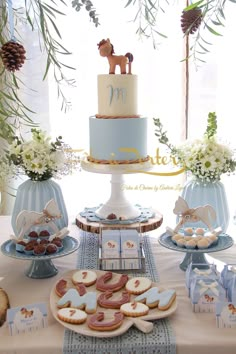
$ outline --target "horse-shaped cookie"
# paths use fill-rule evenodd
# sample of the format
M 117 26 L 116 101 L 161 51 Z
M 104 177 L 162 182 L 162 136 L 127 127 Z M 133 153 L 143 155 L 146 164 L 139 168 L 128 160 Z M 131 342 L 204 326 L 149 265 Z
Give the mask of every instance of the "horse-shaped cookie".
M 133 56 L 131 53 L 127 53 L 124 55 L 114 55 L 114 46 L 110 43 L 110 39 L 105 40 L 105 38 L 98 43 L 98 47 L 100 55 L 103 57 L 107 57 L 109 64 L 110 68 L 109 69 L 109 74 L 115 74 L 115 70 L 117 65 L 120 66 L 120 73 L 122 74 L 126 74 L 126 65 L 128 65 L 128 74 L 131 74 L 131 64 L 133 61 Z

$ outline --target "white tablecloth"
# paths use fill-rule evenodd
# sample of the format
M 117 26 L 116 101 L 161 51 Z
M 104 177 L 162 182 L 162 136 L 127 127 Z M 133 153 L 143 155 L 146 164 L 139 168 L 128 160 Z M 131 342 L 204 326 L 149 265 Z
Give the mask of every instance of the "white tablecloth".
M 0 354 L 55 354 L 62 353 L 64 329 L 51 315 L 49 304 L 49 300 L 50 292 L 57 279 L 61 277 L 63 273 L 76 267 L 77 252 L 64 257 L 56 258 L 53 262 L 59 271 L 57 275 L 51 278 L 45 279 L 33 279 L 25 276 L 24 271 L 29 266 L 29 261 L 17 260 L 0 254 L 0 286 L 8 293 L 10 301 L 11 307 L 42 302 L 46 303 L 48 307 L 48 328 L 42 329 L 29 334 L 26 333 L 10 337 L 6 323 L 0 329 Z M 214 315 L 209 313 L 193 313 L 185 286 L 185 273 L 179 268 L 179 264 L 183 258 L 183 253 L 169 250 L 161 246 L 155 241 L 153 248 L 156 263 L 159 274 L 161 284 L 166 288 L 176 288 L 177 294 L 178 310 L 172 315 L 170 319 L 176 335 L 177 354 L 236 354 L 236 330 L 232 328 L 230 329 L 217 329 Z M 0 242 L 1 244 L 8 239 L 11 232 L 10 217 L 6 216 L 0 216 Z M 235 245 L 231 248 L 222 252 L 211 254 L 220 259 L 229 263 L 236 263 L 236 250 Z M 70 225 L 70 235 L 79 239 L 79 229 L 74 225 Z M 151 236 L 157 239 L 164 229 L 164 225 L 162 228 L 151 232 Z

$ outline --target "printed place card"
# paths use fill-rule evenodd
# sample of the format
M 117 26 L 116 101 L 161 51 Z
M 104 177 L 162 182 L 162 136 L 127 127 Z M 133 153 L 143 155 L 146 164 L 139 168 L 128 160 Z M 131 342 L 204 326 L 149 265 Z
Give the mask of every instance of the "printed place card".
M 227 328 L 236 327 L 236 303 L 228 302 L 217 302 L 216 305 L 216 324 L 218 328 Z
M 7 322 L 9 327 L 10 335 L 15 335 L 24 332 L 30 332 L 38 329 L 47 327 L 48 323 L 47 322 L 47 308 L 45 303 L 34 304 L 26 305 L 19 307 L 12 308 L 7 311 Z

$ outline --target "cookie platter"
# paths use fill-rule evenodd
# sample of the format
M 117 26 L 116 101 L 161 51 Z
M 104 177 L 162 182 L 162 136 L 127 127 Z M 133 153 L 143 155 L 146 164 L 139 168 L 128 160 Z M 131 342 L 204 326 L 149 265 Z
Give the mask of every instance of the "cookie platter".
M 54 285 L 50 294 L 50 307 L 54 317 L 61 325 L 78 333 L 87 336 L 106 338 L 122 335 L 124 333 L 133 325 L 137 327 L 141 331 L 145 333 L 151 332 L 153 328 L 153 323 L 151 321 L 167 317 L 174 313 L 177 308 L 176 298 L 166 310 L 159 310 L 158 307 L 150 308 L 147 314 L 136 317 L 124 316 L 122 323 L 118 328 L 110 330 L 100 331 L 102 330 L 91 329 L 88 325 L 90 318 L 96 314 L 93 313 L 88 313 L 86 322 L 79 324 L 74 324 L 61 320 L 58 316 L 59 307 L 58 306 L 58 302 L 61 298 L 56 291 L 57 284 L 61 281 L 66 281 L 66 290 L 75 289 L 72 279 L 73 275 L 79 270 L 77 269 L 65 273 Z M 97 309 L 93 312 L 97 313 L 103 313 L 105 322 L 113 321 L 119 309 L 104 308 L 97 304 Z M 96 289 L 96 283 L 86 287 L 86 292 L 89 293 L 96 292 L 96 299 L 104 292 Z M 109 282 L 113 284 L 120 280 L 121 274 L 116 273 L 112 273 L 112 277 Z M 97 279 L 106 275 L 109 272 L 98 270 L 93 270 L 97 277 Z M 124 287 L 114 293 L 114 297 L 117 299 L 122 297 L 125 287 Z M 150 288 L 157 287 L 160 292 L 165 291 L 165 289 L 156 283 L 152 282 Z M 133 302 L 138 295 L 130 294 L 129 302 Z M 132 276 L 127 278 L 131 280 Z

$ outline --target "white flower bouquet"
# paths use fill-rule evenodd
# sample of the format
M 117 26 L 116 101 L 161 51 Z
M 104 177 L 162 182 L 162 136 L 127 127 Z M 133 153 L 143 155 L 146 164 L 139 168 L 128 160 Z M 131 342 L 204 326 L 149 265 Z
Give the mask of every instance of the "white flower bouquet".
M 6 154 L 10 166 L 14 166 L 16 170 L 16 174 L 26 174 L 31 180 L 40 181 L 46 180 L 53 177 L 58 178 L 71 173 L 73 169 L 78 168 L 80 164 L 80 158 L 75 155 L 70 147 L 63 142 L 61 136 L 57 137 L 55 141 L 52 141 L 42 130 L 36 129 L 31 129 L 32 136 L 32 140 L 25 141 L 16 136 L 10 145 Z
M 236 165 L 235 153 L 231 148 L 218 142 L 216 137 L 217 129 L 217 118 L 215 113 L 208 113 L 208 123 L 206 131 L 202 139 L 187 140 L 178 146 L 171 145 L 165 131 L 163 131 L 163 127 L 159 119 L 154 118 L 154 123 L 157 128 L 154 133 L 158 138 L 159 142 L 166 145 L 170 150 L 172 155 L 178 159 L 180 165 L 185 168 L 186 171 L 190 171 L 197 179 L 203 182 L 210 182 L 219 181 L 222 174 L 229 173 L 229 174 L 235 171 Z

